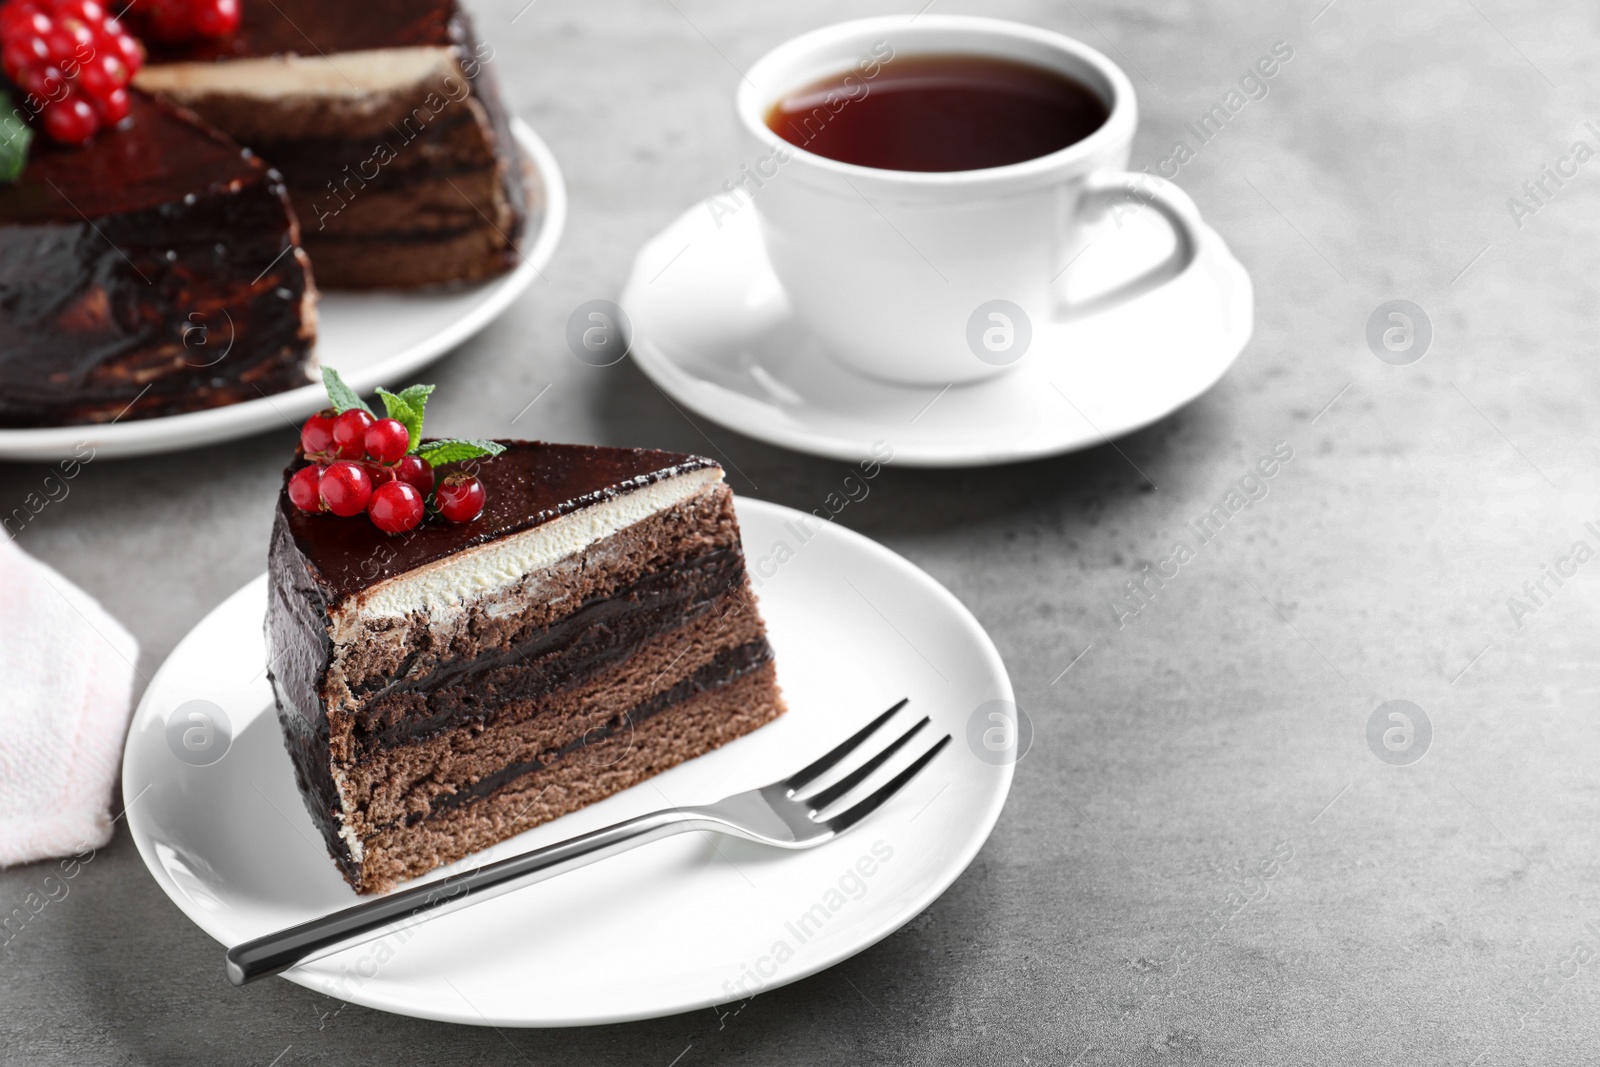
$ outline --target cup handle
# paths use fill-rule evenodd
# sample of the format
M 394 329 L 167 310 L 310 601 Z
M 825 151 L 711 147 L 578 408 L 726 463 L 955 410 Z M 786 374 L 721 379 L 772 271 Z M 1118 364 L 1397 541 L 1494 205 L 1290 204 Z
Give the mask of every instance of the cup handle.
M 1183 272 L 1194 260 L 1200 237 L 1201 220 L 1195 204 L 1177 185 L 1163 178 L 1143 172 L 1115 171 L 1097 171 L 1087 175 L 1079 211 L 1097 202 L 1114 202 L 1130 199 L 1161 214 L 1171 227 L 1175 241 L 1171 254 L 1162 261 L 1124 283 L 1079 303 L 1061 303 L 1054 318 L 1063 321 L 1100 311 L 1108 307 L 1125 302 L 1161 286 Z

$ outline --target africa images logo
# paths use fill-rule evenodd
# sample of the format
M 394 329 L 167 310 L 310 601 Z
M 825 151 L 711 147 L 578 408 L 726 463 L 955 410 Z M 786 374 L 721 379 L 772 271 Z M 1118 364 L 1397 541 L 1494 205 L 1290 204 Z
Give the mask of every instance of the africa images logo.
M 209 766 L 221 760 L 231 746 L 232 734 L 231 722 L 225 711 L 218 705 L 208 700 L 196 699 L 181 704 L 170 713 L 166 722 L 166 738 L 170 750 L 181 761 L 195 767 Z
M 1366 329 L 1366 340 L 1369 348 L 1378 359 L 1393 366 L 1411 365 L 1424 357 L 1431 346 L 1433 335 L 1431 320 L 1421 307 L 1408 300 L 1396 299 L 1381 304 L 1370 314 Z
M 1031 343 L 1032 335 L 1031 321 L 1023 309 L 1014 303 L 1003 299 L 994 299 L 986 302 L 975 309 L 969 318 L 966 329 L 966 338 L 969 348 L 978 359 L 991 365 L 1006 366 L 1016 362 L 1025 355 Z
M 1431 721 L 1424 710 L 1413 702 L 1401 699 L 1388 701 L 1376 708 L 1368 718 L 1365 734 L 1368 747 L 1379 760 L 1394 766 L 1405 766 L 1415 763 L 1425 755 L 1431 745 L 1433 733 Z

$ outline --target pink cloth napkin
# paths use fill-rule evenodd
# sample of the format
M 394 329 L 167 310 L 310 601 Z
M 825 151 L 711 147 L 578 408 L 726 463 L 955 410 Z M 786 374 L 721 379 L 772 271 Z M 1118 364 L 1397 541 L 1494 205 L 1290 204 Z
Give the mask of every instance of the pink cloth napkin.
M 0 867 L 66 855 L 107 844 L 111 835 L 110 802 L 129 716 L 137 643 L 94 599 L 6 539 L 0 541 Z

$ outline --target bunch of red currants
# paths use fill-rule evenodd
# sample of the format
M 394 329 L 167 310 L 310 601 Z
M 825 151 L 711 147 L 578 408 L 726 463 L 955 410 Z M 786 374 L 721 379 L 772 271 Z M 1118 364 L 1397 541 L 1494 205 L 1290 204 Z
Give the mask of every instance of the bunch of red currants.
M 99 0 L 6 0 L 0 7 L 0 71 L 28 95 L 27 105 L 53 140 L 73 144 L 87 143 L 101 128 L 115 126 L 128 116 L 131 104 L 127 86 L 144 62 L 144 49 L 129 29 L 145 37 L 168 41 L 229 36 L 239 27 L 242 13 L 239 0 L 135 0 L 126 7 L 126 26 Z
M 38 114 L 45 132 L 54 140 L 75 144 L 86 142 L 103 126 L 112 126 L 124 120 L 131 108 L 127 85 L 144 60 L 141 44 L 96 0 L 9 0 L 0 6 L 0 70 L 28 95 L 27 108 Z
M 414 529 L 423 521 L 430 493 L 440 516 L 452 523 L 467 523 L 481 515 L 487 496 L 480 479 L 465 472 L 453 472 L 436 485 L 433 468 L 422 456 L 411 453 L 410 431 L 396 418 L 378 418 L 357 407 L 338 413 L 328 408 L 311 416 L 301 429 L 301 451 L 311 463 L 291 476 L 287 488 L 290 501 L 300 510 L 352 517 L 365 512 L 377 528 L 393 535 Z

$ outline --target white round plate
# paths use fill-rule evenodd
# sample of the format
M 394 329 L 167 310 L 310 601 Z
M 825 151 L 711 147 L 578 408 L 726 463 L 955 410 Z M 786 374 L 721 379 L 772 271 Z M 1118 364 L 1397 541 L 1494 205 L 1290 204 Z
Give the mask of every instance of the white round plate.
M 411 384 L 402 378 L 450 351 L 493 321 L 527 289 L 553 256 L 566 222 L 567 196 L 561 170 L 549 148 L 525 122 L 513 119 L 513 131 L 540 187 L 529 196 L 535 211 L 543 201 L 542 217 L 525 238 L 523 260 L 514 269 L 494 279 L 468 287 L 415 291 L 359 292 L 322 292 L 318 305 L 317 354 L 322 364 L 337 368 L 346 382 L 359 392 Z M 328 402 L 322 385 L 313 384 L 261 398 L 192 413 L 108 424 L 0 430 L 0 460 L 45 461 L 81 456 L 80 445 L 89 444 L 97 458 L 114 458 L 178 450 L 234 439 L 299 421 Z
M 1035 324 L 1031 347 L 1011 371 L 979 383 L 940 387 L 894 385 L 868 378 L 840 365 L 794 315 L 766 257 L 755 212 L 747 203 L 731 215 L 697 204 L 641 249 L 620 302 L 633 327 L 631 355 L 664 392 L 689 409 L 751 437 L 802 452 L 846 460 L 862 459 L 879 440 L 893 445 L 895 465 L 939 467 L 973 466 L 1023 460 L 1090 447 L 1151 424 L 1202 394 L 1219 380 L 1249 340 L 1254 319 L 1251 279 L 1214 230 L 1203 228 L 1197 252 L 1185 270 L 1160 287 L 1112 308 L 1065 323 Z M 1092 224 L 1059 286 L 1067 293 L 1098 292 L 1164 258 L 1172 243 L 1171 231 L 1154 211 L 1123 209 Z
M 743 498 L 737 505 L 746 551 L 765 617 L 789 712 L 768 726 L 630 789 L 488 850 L 497 859 L 668 805 L 701 803 L 778 779 L 826 751 L 902 696 L 911 700 L 896 722 L 929 715 L 933 725 L 868 782 L 882 781 L 945 732 L 954 739 L 902 793 L 845 835 L 809 851 L 784 851 L 695 832 L 670 838 L 292 970 L 284 977 L 339 999 L 408 1015 L 460 1023 L 529 1026 L 594 1024 L 660 1016 L 733 1001 L 813 974 L 873 945 L 921 912 L 963 871 L 989 835 L 1008 793 L 1013 767 L 979 758 L 985 741 L 969 742 L 969 720 L 994 730 L 985 702 L 1013 699 L 1008 674 L 984 630 L 951 593 L 903 558 L 859 534 L 780 506 Z M 182 911 L 219 942 L 230 945 L 357 902 L 335 870 L 297 792 L 265 677 L 262 626 L 268 587 L 264 575 L 225 601 L 179 644 L 149 686 L 132 724 L 123 767 L 129 829 L 152 875 Z M 231 737 L 216 763 L 194 767 L 169 746 L 167 720 L 181 705 L 207 700 Z M 484 863 L 483 852 L 431 877 Z M 215 981 L 226 981 L 221 947 L 217 948 Z

